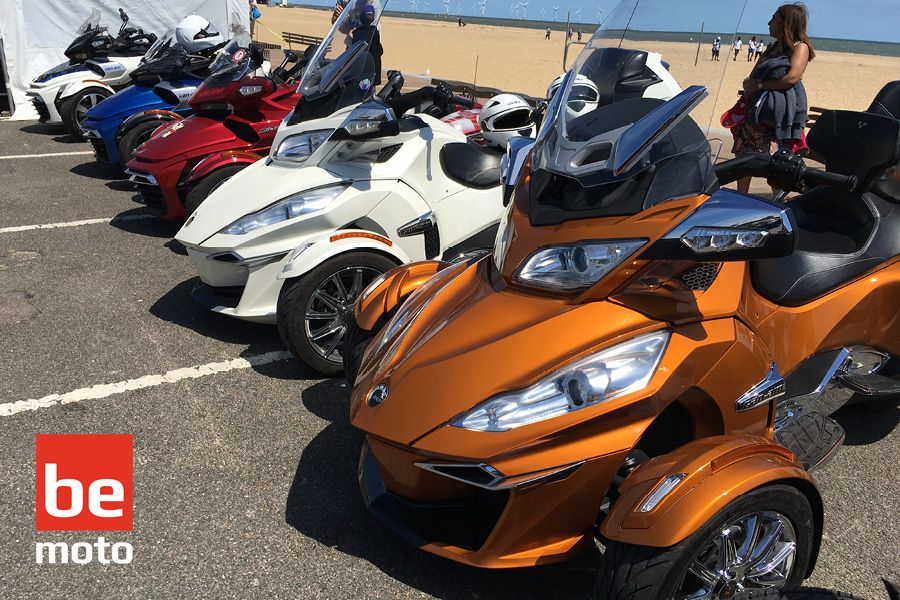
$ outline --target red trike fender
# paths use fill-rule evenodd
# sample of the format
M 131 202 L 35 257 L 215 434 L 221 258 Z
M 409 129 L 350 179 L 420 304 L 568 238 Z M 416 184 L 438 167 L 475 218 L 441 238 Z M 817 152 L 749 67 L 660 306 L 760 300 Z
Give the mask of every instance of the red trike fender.
M 225 166 L 236 164 L 241 164 L 248 165 L 253 163 L 262 158 L 260 155 L 246 151 L 231 150 L 212 154 L 206 157 L 194 166 L 185 179 L 184 183 L 187 184 L 193 183 L 215 171 Z

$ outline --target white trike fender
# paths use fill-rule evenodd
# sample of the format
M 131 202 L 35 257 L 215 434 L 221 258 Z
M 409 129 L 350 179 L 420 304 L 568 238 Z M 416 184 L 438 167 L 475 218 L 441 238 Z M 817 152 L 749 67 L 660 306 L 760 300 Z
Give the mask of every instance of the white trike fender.
M 370 231 L 355 229 L 334 230 L 326 235 L 306 241 L 295 248 L 290 254 L 277 278 L 282 280 L 295 278 L 305 274 L 333 257 L 353 251 L 369 251 L 387 255 L 394 259 L 398 265 L 413 261 L 399 246 L 386 237 Z
M 114 94 L 115 90 L 108 85 L 96 79 L 90 79 L 69 83 L 58 97 L 58 101 L 72 96 L 81 91 L 88 88 L 96 88 L 98 87 L 108 91 L 110 94 Z

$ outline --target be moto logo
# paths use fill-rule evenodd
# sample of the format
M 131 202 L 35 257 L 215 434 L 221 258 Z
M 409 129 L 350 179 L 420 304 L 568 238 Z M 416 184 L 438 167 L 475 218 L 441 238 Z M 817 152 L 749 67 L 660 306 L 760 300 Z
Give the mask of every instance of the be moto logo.
M 68 435 L 41 434 L 36 436 L 36 530 L 41 531 L 131 531 L 133 515 L 132 488 L 133 466 L 133 440 L 131 435 L 82 434 Z M 79 542 L 69 545 L 63 542 L 38 542 L 36 546 L 36 559 L 38 563 L 67 563 L 86 564 L 95 559 L 104 564 L 111 562 L 121 564 L 131 562 L 133 551 L 131 545 L 125 542 L 111 544 L 100 536 L 95 543 Z

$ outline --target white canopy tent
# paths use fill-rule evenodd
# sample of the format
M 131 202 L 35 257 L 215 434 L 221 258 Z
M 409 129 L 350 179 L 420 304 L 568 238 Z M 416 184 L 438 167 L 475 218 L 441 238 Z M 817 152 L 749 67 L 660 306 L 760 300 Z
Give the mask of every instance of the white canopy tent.
M 13 119 L 36 119 L 38 115 L 24 94 L 33 78 L 65 60 L 64 51 L 76 35 L 76 30 L 95 7 L 101 11 L 101 25 L 107 26 L 114 35 L 121 22 L 118 13 L 120 6 L 129 15 L 129 26 L 136 26 L 160 36 L 172 28 L 177 21 L 190 14 L 199 14 L 208 19 L 226 39 L 236 34 L 249 34 L 249 8 L 247 0 L 16 0 L 1 0 L 0 5 L 0 51 L 3 55 L 13 112 Z

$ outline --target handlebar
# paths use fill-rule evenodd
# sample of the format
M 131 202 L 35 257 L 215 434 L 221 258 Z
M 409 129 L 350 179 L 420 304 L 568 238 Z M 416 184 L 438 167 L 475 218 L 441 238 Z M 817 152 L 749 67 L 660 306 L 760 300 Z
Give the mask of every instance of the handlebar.
M 730 183 L 744 177 L 756 176 L 765 178 L 781 189 L 799 192 L 805 185 L 829 185 L 843 188 L 851 192 L 858 183 L 855 175 L 849 176 L 808 167 L 801 157 L 782 148 L 773 155 L 761 153 L 749 153 L 715 165 L 715 172 L 721 184 Z
M 474 100 L 464 97 L 452 95 L 448 99 L 448 104 L 452 105 L 454 104 L 462 106 L 465 108 L 469 109 L 473 108 L 474 104 Z
M 809 185 L 830 185 L 843 188 L 851 192 L 857 185 L 857 177 L 854 175 L 847 176 L 818 169 L 810 168 L 806 168 L 805 172 L 800 177 Z

